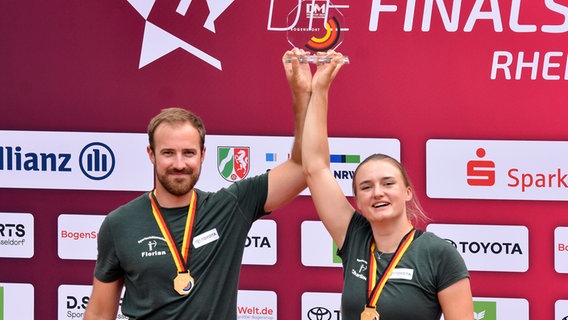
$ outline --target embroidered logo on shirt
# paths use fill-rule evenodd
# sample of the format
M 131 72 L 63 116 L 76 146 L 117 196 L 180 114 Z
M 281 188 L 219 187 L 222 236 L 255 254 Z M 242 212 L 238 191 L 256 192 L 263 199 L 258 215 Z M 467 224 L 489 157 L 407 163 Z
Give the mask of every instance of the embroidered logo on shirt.
M 153 236 L 149 236 L 151 237 L 146 237 L 138 241 L 138 244 L 142 244 L 144 249 L 147 249 L 140 252 L 141 256 L 142 257 L 146 257 L 163 256 L 167 254 L 167 252 L 166 251 L 157 249 L 158 245 L 158 241 L 163 241 L 165 244 L 165 239 L 161 237 Z
M 366 271 L 368 270 L 368 263 L 366 260 L 362 259 L 357 259 L 357 261 L 359 264 L 357 271 L 355 268 L 351 270 L 351 274 L 356 277 L 365 281 L 367 281 Z

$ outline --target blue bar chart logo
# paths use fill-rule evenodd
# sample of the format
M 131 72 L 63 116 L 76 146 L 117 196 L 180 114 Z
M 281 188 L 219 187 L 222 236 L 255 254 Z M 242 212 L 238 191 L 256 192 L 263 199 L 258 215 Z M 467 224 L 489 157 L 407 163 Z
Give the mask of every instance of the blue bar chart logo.
M 79 158 L 80 169 L 85 176 L 93 180 L 103 180 L 111 175 L 115 166 L 115 156 L 111 149 L 105 144 L 98 142 L 93 142 L 84 147 L 81 152 Z

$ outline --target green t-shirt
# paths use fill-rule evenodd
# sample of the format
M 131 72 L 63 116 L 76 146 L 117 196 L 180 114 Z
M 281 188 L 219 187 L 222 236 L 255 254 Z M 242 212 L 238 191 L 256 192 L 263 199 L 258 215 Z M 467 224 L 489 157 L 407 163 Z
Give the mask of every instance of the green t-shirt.
M 429 320 L 440 319 L 441 309 L 437 296 L 438 292 L 448 287 L 459 280 L 469 276 L 464 260 L 450 243 L 429 232 L 425 232 L 416 237 L 408 248 L 387 282 L 378 300 L 377 309 L 381 320 Z M 341 306 L 343 320 L 359 320 L 368 298 L 367 282 L 369 269 L 370 246 L 372 238 L 372 232 L 369 222 L 360 214 L 356 212 L 349 225 L 344 245 L 338 253 L 342 260 L 344 271 L 344 282 Z M 380 254 L 378 261 L 377 279 L 383 273 L 394 254 Z
M 197 190 L 197 206 L 189 262 L 187 266 L 196 283 L 188 296 L 180 296 L 173 288 L 173 280 L 177 274 L 176 266 L 167 244 L 153 216 L 148 192 L 108 214 L 100 229 L 98 240 L 98 255 L 94 274 L 99 281 L 108 282 L 124 277 L 126 291 L 121 306 L 122 313 L 133 319 L 193 319 L 197 320 L 214 319 L 236 319 L 236 309 L 239 277 L 246 237 L 253 222 L 267 213 L 263 209 L 267 196 L 268 182 L 267 174 L 239 181 L 214 193 Z M 167 221 L 177 245 L 181 249 L 188 210 L 188 206 L 180 208 L 169 209 L 159 208 Z M 195 247 L 195 238 L 201 241 Z

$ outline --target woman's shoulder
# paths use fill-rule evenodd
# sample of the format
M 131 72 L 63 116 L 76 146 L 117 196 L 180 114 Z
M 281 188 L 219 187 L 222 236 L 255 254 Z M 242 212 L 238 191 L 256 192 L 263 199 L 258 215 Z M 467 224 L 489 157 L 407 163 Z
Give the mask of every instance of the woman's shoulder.
M 422 239 L 418 242 L 422 248 L 426 248 L 430 251 L 446 252 L 447 251 L 456 251 L 456 247 L 454 245 L 450 240 L 444 239 L 432 232 L 424 231 L 418 239 Z

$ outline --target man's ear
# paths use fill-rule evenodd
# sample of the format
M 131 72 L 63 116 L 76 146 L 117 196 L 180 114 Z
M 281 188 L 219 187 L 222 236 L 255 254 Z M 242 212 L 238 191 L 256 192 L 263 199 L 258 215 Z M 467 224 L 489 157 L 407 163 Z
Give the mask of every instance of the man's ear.
M 153 165 L 155 165 L 155 155 L 151 147 L 151 146 L 148 145 L 147 147 L 147 151 L 149 158 Z

